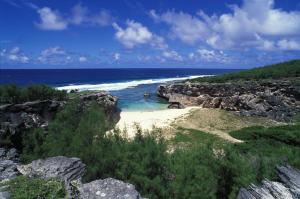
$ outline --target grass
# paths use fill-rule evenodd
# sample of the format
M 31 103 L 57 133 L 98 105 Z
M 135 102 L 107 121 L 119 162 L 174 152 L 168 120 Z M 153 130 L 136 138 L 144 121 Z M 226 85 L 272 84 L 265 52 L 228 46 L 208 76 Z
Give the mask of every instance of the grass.
M 266 79 L 278 79 L 283 78 L 300 77 L 300 60 L 294 60 L 290 61 L 277 64 L 265 66 L 263 67 L 246 70 L 234 73 L 230 73 L 217 76 L 200 78 L 196 78 L 191 80 L 187 80 L 190 82 L 204 82 L 217 83 L 221 83 L 229 81 L 238 81 L 251 80 L 260 81 Z
M 279 123 L 269 119 L 260 117 L 252 117 L 240 116 L 236 114 L 224 110 L 216 109 L 196 109 L 190 113 L 187 117 L 181 120 L 177 120 L 174 126 L 181 128 L 188 129 L 194 129 L 205 132 L 220 136 L 220 137 L 230 141 L 236 142 L 237 140 L 231 138 L 228 133 L 232 131 L 255 125 L 266 126 L 265 127 L 278 125 Z
M 66 198 L 66 192 L 64 188 L 64 186 L 62 182 L 56 179 L 49 179 L 31 178 L 23 176 L 20 176 L 13 179 L 8 182 L 8 188 L 7 188 L 10 193 L 10 198 L 13 199 L 53 199 Z

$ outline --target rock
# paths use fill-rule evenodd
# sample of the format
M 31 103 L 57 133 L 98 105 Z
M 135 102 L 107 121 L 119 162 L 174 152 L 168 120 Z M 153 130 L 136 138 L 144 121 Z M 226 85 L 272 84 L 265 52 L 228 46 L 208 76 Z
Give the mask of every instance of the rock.
M 96 180 L 89 183 L 83 184 L 81 188 L 80 189 L 80 195 L 82 199 L 141 199 L 141 198 L 140 194 L 136 191 L 134 186 L 130 184 L 122 182 L 122 181 L 110 178 L 106 178 L 108 179 L 100 180 Z
M 170 109 L 181 109 L 185 108 L 183 105 L 177 102 L 173 102 L 175 103 L 171 103 L 168 107 Z
M 283 166 L 277 167 L 278 176 L 280 177 L 281 181 L 285 183 L 287 186 L 296 197 L 296 198 L 300 198 L 300 171 L 288 165 L 289 166 Z
M 88 106 L 94 101 L 95 103 L 95 101 L 101 106 L 104 108 L 104 111 L 109 121 L 114 124 L 118 122 L 120 119 L 120 111 L 118 107 L 117 108 L 118 98 L 116 97 L 111 95 L 106 92 L 93 92 L 95 93 L 90 93 L 81 95 L 80 97 L 83 106 Z
M 246 81 L 242 82 L 220 83 L 179 83 L 167 84 L 158 86 L 157 93 L 158 96 L 166 99 L 171 103 L 170 108 L 177 107 L 173 104 L 180 104 L 184 106 L 201 106 L 205 108 L 219 108 L 231 111 L 238 111 L 241 115 L 252 116 L 260 116 L 267 117 L 279 121 L 289 121 L 296 115 L 300 113 L 300 89 L 297 82 L 300 82 L 300 78 L 295 79 L 275 80 L 271 80 L 260 82 Z
M 8 149 L 0 148 L 0 182 L 9 180 L 15 177 L 20 174 L 17 169 L 17 165 L 19 164 L 19 155 L 16 150 L 17 149 L 11 148 L 13 149 Z
M 85 164 L 83 164 L 79 158 L 70 158 L 62 156 L 56 156 L 58 157 L 53 157 L 45 159 L 36 160 L 29 164 L 25 165 L 18 165 L 17 168 L 20 173 L 26 176 L 31 177 L 38 177 L 47 179 L 48 178 L 58 178 L 64 181 L 66 188 L 69 197 L 73 197 L 77 192 L 76 188 L 72 185 L 71 181 L 80 181 L 85 171 Z
M 61 109 L 64 106 L 65 102 L 56 101 L 52 100 L 46 100 L 42 101 L 38 101 L 28 102 L 21 104 L 9 104 L 0 106 L 0 146 L 8 146 L 6 145 L 12 146 L 18 149 L 22 146 L 21 143 L 23 134 L 29 129 L 41 127 L 42 128 L 47 128 L 49 121 L 53 119 L 57 111 Z M 2 140 L 7 140 L 11 143 L 2 142 Z
M 267 179 L 262 181 L 262 186 L 257 186 L 252 184 L 247 188 L 241 188 L 238 194 L 237 199 L 295 199 L 300 198 L 300 174 L 299 170 L 295 169 L 290 166 L 279 166 L 281 167 L 277 167 L 277 172 L 282 182 L 283 183 L 277 182 L 275 182 L 267 180 Z
M 21 151 L 22 144 L 21 144 L 23 135 L 29 130 L 35 128 L 42 128 L 47 129 L 49 122 L 54 118 L 55 114 L 65 106 L 66 102 L 62 101 L 49 100 L 40 101 L 28 102 L 21 104 L 9 104 L 0 106 L 0 147 L 14 147 Z M 105 92 L 95 92 L 81 95 L 80 98 L 79 109 L 83 110 L 89 106 L 94 102 L 102 106 L 106 115 L 108 120 L 113 124 L 117 123 L 120 118 L 120 111 L 117 106 L 117 98 Z
M 57 178 L 55 177 L 62 179 L 66 182 L 71 182 L 69 181 L 80 179 L 83 175 L 85 171 L 85 164 L 83 164 L 79 158 L 70 158 L 62 156 L 57 156 L 55 157 L 51 157 L 46 159 L 42 159 L 36 160 L 29 164 L 25 165 L 20 165 L 17 167 L 20 173 L 27 176 L 31 177 L 52 178 L 52 177 Z

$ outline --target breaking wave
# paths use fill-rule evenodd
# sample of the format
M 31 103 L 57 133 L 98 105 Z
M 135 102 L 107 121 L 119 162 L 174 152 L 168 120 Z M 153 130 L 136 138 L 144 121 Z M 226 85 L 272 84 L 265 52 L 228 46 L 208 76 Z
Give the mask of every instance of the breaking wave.
M 59 90 L 65 90 L 69 91 L 74 90 L 83 91 L 87 90 L 100 91 L 113 91 L 136 87 L 136 86 L 146 84 L 152 84 L 169 82 L 190 79 L 200 77 L 211 76 L 209 75 L 199 75 L 197 76 L 178 77 L 172 78 L 150 79 L 142 80 L 136 80 L 124 82 L 109 83 L 93 84 L 85 84 L 75 85 L 73 84 L 65 86 L 55 87 Z

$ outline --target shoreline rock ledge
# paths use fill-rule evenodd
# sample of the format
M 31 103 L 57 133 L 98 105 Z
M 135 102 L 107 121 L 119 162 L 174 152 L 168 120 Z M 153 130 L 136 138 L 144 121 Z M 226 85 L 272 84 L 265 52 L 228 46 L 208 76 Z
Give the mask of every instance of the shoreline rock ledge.
M 295 78 L 293 79 L 274 80 L 252 81 L 247 81 L 224 83 L 176 83 L 166 84 L 158 86 L 157 91 L 158 96 L 166 99 L 170 103 L 169 108 L 183 108 L 189 106 L 200 106 L 204 108 L 219 108 L 224 110 L 237 112 L 241 115 L 250 116 L 261 116 L 270 118 L 279 121 L 290 121 L 295 116 L 300 113 L 300 78 Z

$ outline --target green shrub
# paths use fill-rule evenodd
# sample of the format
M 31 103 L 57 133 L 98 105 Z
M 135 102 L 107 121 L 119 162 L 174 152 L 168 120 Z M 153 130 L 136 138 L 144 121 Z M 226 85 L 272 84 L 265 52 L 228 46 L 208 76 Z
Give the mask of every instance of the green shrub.
M 29 178 L 24 176 L 20 176 L 8 182 L 8 190 L 10 193 L 10 198 L 13 199 L 53 199 L 66 198 L 66 194 L 63 183 L 60 181 L 56 179 L 49 179 Z
M 300 169 L 300 148 L 299 141 L 300 137 L 299 124 L 265 128 L 261 127 L 246 128 L 229 133 L 234 137 L 246 141 L 240 144 L 231 144 L 213 135 L 190 129 L 179 129 L 179 133 L 170 141 L 164 140 L 159 131 L 144 134 L 139 130 L 134 138 L 129 140 L 121 136 L 118 130 L 108 134 L 109 125 L 106 120 L 105 115 L 101 107 L 95 103 L 81 111 L 78 105 L 79 101 L 75 99 L 68 102 L 65 108 L 57 114 L 55 119 L 50 124 L 47 131 L 40 129 L 33 130 L 25 136 L 23 141 L 24 147 L 22 158 L 26 162 L 39 158 L 60 155 L 80 157 L 87 166 L 87 171 L 84 177 L 84 182 L 111 177 L 134 184 L 143 197 L 152 198 L 235 198 L 239 189 L 252 183 L 259 182 L 264 178 L 275 179 L 275 165 L 289 163 Z
M 34 85 L 26 87 L 19 87 L 15 85 L 11 84 L 7 85 L 1 85 L 0 88 L 0 104 L 15 103 L 22 103 L 27 101 L 44 100 L 52 99 L 53 100 L 65 100 L 67 96 L 67 95 L 66 91 L 60 91 L 45 85 Z
M 271 79 L 275 79 L 293 77 L 300 77 L 300 60 L 294 60 L 290 61 L 281 63 L 253 69 L 240 71 L 241 72 L 231 73 L 225 74 L 211 77 L 197 78 L 187 81 L 196 82 L 224 82 L 228 81 L 247 80 L 256 80 Z
M 235 145 L 235 150 L 242 154 L 249 159 L 249 162 L 255 170 L 256 178 L 258 182 L 265 178 L 276 178 L 275 169 L 275 165 L 280 165 L 289 164 L 295 166 L 296 168 L 300 168 L 300 124 L 292 125 L 288 125 L 272 127 L 267 128 L 263 127 L 250 127 L 229 133 L 234 137 L 245 141 L 244 143 Z

